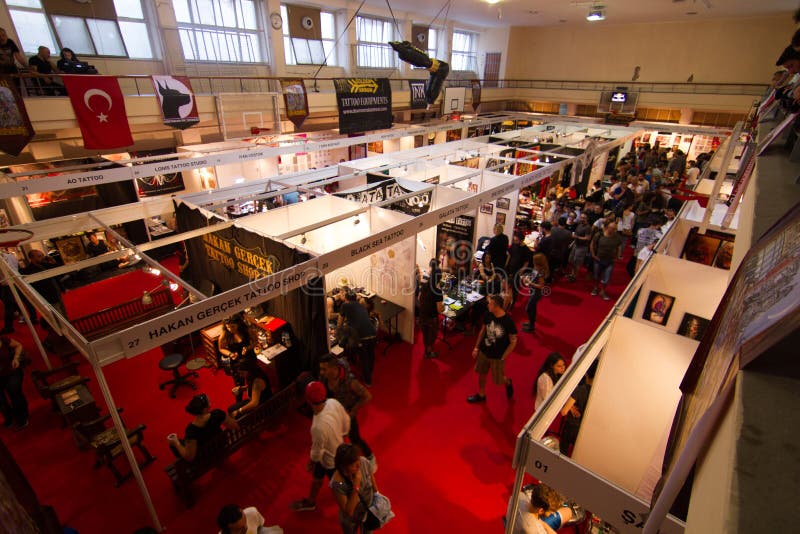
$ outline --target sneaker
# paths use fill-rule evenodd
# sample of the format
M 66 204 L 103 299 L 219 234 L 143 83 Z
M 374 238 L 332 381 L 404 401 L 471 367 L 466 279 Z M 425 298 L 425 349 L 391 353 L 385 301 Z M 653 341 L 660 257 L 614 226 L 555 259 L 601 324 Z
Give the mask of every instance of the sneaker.
M 567 277 L 567 278 L 569 282 L 574 282 L 576 281 L 576 277 L 572 274 L 569 274 Z
M 470 403 L 476 403 L 485 402 L 487 396 L 477 393 L 467 397 L 467 402 Z
M 22 423 L 19 423 L 15 425 L 15 429 L 17 430 L 21 430 L 27 428 L 29 425 L 29 420 L 27 420 Z
M 513 383 L 511 379 L 508 379 L 508 381 L 505 386 L 506 391 L 506 395 L 508 399 L 512 399 L 514 394 Z
M 599 290 L 597 288 L 593 288 L 591 292 L 592 297 L 593 296 L 597 296 L 599 294 Z
M 601 293 L 601 298 L 605 301 L 609 301 L 610 299 L 610 297 L 604 292 Z
M 316 508 L 316 504 L 308 499 L 304 498 L 294 502 L 290 504 L 290 508 L 296 511 L 314 511 Z

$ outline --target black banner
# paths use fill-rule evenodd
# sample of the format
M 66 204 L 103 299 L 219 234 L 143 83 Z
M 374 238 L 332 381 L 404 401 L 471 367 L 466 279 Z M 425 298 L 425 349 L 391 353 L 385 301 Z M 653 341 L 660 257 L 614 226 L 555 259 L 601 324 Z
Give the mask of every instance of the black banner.
M 356 202 L 367 204 L 379 203 L 389 199 L 405 195 L 414 191 L 402 186 L 394 179 L 384 175 L 368 174 L 368 180 L 371 175 L 375 181 L 369 183 L 362 187 L 334 193 L 334 195 Z M 392 204 L 387 208 L 413 216 L 417 216 L 428 212 L 431 205 L 431 191 L 420 191 L 415 195 Z
M 12 156 L 18 156 L 34 136 L 34 132 L 24 105 L 23 101 L 15 87 L 16 81 L 8 77 L 0 77 L 0 105 L 4 111 L 0 115 L 0 150 Z
M 217 294 L 249 283 L 255 288 L 259 287 L 258 278 L 308 260 L 308 255 L 259 234 L 235 226 L 187 240 L 188 266 L 185 272 L 185 278 L 204 293 L 212 286 Z M 284 297 L 272 299 L 263 305 L 265 312 L 283 319 L 289 323 L 299 337 L 294 340 L 298 347 L 298 361 L 291 364 L 288 369 L 279 369 L 279 378 L 282 384 L 294 378 L 300 370 L 316 369 L 317 359 L 327 348 L 325 336 L 325 301 L 324 292 L 317 279 L 307 281 L 308 285 L 288 292 Z M 207 219 L 203 213 L 180 203 L 176 203 L 176 221 L 180 233 L 222 222 L 220 218 Z
M 437 258 L 441 258 L 444 253 L 447 257 L 447 261 L 454 274 L 460 278 L 465 277 L 469 272 L 473 255 L 473 245 L 475 222 L 475 217 L 469 216 L 458 216 L 452 220 L 438 225 L 436 241 Z
M 423 109 L 427 108 L 427 104 L 425 96 L 425 81 L 409 81 L 410 97 L 410 109 Z
M 481 84 L 479 80 L 472 80 L 471 84 L 472 94 L 472 100 L 471 104 L 474 112 L 476 112 L 481 102 L 481 95 L 482 89 Z
M 391 87 L 388 78 L 347 78 L 334 80 L 337 96 L 337 104 L 339 112 L 339 132 L 349 134 L 392 128 L 392 102 Z

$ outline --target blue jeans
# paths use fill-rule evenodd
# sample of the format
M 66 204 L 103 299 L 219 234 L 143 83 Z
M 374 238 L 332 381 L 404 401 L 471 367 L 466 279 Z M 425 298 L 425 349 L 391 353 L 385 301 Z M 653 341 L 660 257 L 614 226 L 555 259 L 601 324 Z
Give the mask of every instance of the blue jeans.
M 605 262 L 601 260 L 594 260 L 594 277 L 595 281 L 600 283 L 605 286 L 609 282 L 612 272 L 614 264 L 612 260 L 608 262 Z
M 541 292 L 533 290 L 531 293 L 525 309 L 531 329 L 534 329 L 537 314 L 537 310 L 538 302 L 541 297 Z

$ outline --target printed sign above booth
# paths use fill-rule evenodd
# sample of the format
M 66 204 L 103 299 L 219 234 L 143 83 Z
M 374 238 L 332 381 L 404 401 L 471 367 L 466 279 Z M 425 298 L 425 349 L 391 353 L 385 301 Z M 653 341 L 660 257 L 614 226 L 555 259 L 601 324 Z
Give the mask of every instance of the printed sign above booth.
M 388 78 L 346 78 L 334 80 L 337 96 L 337 104 L 339 112 L 339 132 L 349 134 L 391 128 L 392 124 L 392 99 L 391 88 Z

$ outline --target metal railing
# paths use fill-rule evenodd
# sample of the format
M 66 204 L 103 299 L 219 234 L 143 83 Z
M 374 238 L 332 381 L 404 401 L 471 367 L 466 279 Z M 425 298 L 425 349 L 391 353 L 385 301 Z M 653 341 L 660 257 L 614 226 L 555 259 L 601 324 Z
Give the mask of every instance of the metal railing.
M 761 96 L 768 89 L 766 84 L 729 83 L 650 82 L 504 79 L 488 81 L 491 87 L 484 87 L 488 91 L 495 89 L 526 89 L 599 92 L 625 87 L 628 92 L 673 94 L 749 96 Z M 280 92 L 280 77 L 188 75 L 196 95 L 212 95 L 224 92 Z M 150 96 L 155 94 L 150 75 L 116 75 L 125 96 Z M 395 67 L 374 67 L 358 66 L 353 68 L 360 76 L 365 74 L 361 70 L 369 69 L 379 76 L 389 77 L 393 90 L 407 89 L 409 80 L 427 79 L 427 72 L 421 71 L 420 76 L 412 78 L 393 77 L 398 72 Z M 24 94 L 28 97 L 47 96 L 37 89 L 42 76 L 30 74 L 17 74 Z M 333 92 L 333 77 L 302 77 L 309 92 Z M 463 76 L 454 75 L 449 86 L 463 86 Z M 358 47 L 376 47 L 376 51 L 381 45 L 362 45 L 353 45 L 354 66 L 359 64 L 355 61 Z M 487 86 L 487 80 L 480 79 L 481 84 Z M 51 77 L 58 80 L 58 76 Z

